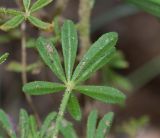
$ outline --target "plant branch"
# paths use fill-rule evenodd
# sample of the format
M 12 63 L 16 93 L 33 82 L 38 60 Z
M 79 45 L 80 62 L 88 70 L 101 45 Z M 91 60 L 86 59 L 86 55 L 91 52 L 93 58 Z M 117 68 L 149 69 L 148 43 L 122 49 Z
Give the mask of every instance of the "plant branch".
M 91 12 L 94 4 L 94 0 L 80 0 L 79 7 L 79 25 L 78 23 L 79 31 L 80 41 L 81 47 L 79 57 L 80 59 L 86 51 L 87 51 L 89 47 L 91 42 L 90 41 L 90 22 Z
M 58 137 L 59 127 L 64 115 L 68 101 L 71 93 L 72 92 L 68 89 L 66 89 L 65 94 L 64 92 L 63 98 L 61 102 L 60 108 L 58 113 L 56 121 L 55 126 L 53 133 L 53 138 L 57 138 Z
M 22 77 L 22 83 L 23 85 L 27 83 L 27 75 L 26 71 L 27 65 L 27 59 L 26 44 L 26 31 L 25 33 L 26 29 L 26 23 L 24 23 L 26 22 L 22 23 L 21 28 L 21 56 L 22 62 L 21 60 L 22 64 L 22 75 L 21 73 Z M 30 96 L 26 94 L 25 93 L 25 97 L 34 114 L 36 118 L 39 125 L 40 125 L 40 119 L 35 107 L 32 100 L 31 96 Z

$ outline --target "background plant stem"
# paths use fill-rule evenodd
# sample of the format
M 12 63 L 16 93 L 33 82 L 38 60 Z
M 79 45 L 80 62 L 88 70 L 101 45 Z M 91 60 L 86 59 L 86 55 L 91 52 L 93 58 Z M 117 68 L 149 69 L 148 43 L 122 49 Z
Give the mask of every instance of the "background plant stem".
M 94 0 L 80 0 L 79 7 L 79 31 L 80 43 L 81 47 L 79 57 L 80 59 L 88 49 L 90 45 L 91 41 L 90 43 L 90 22 L 91 12 L 94 4 Z
M 53 134 L 53 138 L 57 138 L 58 137 L 59 127 L 64 115 L 64 113 L 66 109 L 67 104 L 70 96 L 71 92 L 70 90 L 66 89 L 65 94 L 64 92 L 63 98 L 61 102 L 60 108 L 58 113 L 56 121 L 54 130 Z
M 22 75 L 21 73 L 22 77 L 22 84 L 25 85 L 23 84 L 27 83 L 27 74 L 26 70 L 27 66 L 27 59 L 26 44 L 26 31 L 25 33 L 26 29 L 26 23 L 24 23 L 26 22 L 22 23 L 21 28 L 21 56 L 22 62 L 21 60 L 22 64 Z M 31 96 L 30 96 L 26 94 L 25 93 L 25 97 L 27 101 L 35 116 L 39 125 L 40 125 L 40 119 L 35 107 L 32 100 Z

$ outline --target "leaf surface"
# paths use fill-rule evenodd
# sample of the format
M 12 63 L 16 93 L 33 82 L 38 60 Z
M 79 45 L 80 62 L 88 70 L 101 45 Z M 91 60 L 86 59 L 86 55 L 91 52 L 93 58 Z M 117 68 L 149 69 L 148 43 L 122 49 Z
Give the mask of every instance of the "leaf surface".
M 75 90 L 92 98 L 100 101 L 103 102 L 111 104 L 123 104 L 125 99 L 125 95 L 123 93 L 116 89 L 111 87 L 103 86 L 90 86 L 85 85 L 83 86 L 79 86 L 75 87 Z
M 29 94 L 32 95 L 41 95 L 53 93 L 61 91 L 65 89 L 65 86 L 61 84 L 57 83 L 48 82 L 42 81 L 33 81 L 35 82 L 30 82 L 26 84 L 23 86 L 23 90 L 24 92 Z
M 52 42 L 48 41 L 45 39 L 41 37 L 40 37 L 37 42 L 36 46 L 39 52 L 39 53 L 43 60 L 48 66 L 55 74 L 61 81 L 66 82 L 66 80 L 63 69 L 61 63 L 59 55 L 56 49 L 53 45 Z
M 31 1 L 32 0 L 23 0 L 23 5 L 25 9 L 25 11 L 28 11 L 30 7 Z
M 76 68 L 73 75 L 72 80 L 73 82 L 78 83 L 79 83 L 86 80 L 89 77 L 97 70 L 106 64 L 112 57 L 115 51 L 115 47 L 114 47 L 117 41 L 118 37 L 117 33 L 112 32 L 103 35 L 93 44 L 84 56 Z
M 62 28 L 61 35 L 62 47 L 64 60 L 65 68 L 66 76 L 68 81 L 70 81 L 75 61 L 77 50 L 78 41 L 77 34 L 75 27 L 72 21 L 68 20 L 66 21 L 65 21 Z
M 11 29 L 15 28 L 21 24 L 24 20 L 24 16 L 22 15 L 18 15 L 12 18 L 2 25 L 0 27 L 1 30 L 7 31 Z
M 82 115 L 81 110 L 77 97 L 73 94 L 71 94 L 71 95 L 68 102 L 67 107 L 68 110 L 72 117 L 76 120 L 81 120 Z

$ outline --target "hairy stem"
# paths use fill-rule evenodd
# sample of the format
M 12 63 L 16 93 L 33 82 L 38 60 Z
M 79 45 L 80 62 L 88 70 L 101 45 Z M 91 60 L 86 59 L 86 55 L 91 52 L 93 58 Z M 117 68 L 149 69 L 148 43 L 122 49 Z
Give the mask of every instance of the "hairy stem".
M 63 98 L 61 102 L 60 108 L 58 113 L 56 121 L 55 126 L 53 133 L 53 138 L 57 138 L 58 137 L 59 127 L 64 115 L 68 101 L 70 96 L 71 92 L 70 90 L 66 89 L 65 94 L 64 92 Z
M 22 23 L 21 28 L 21 58 L 22 62 L 21 60 L 22 64 L 22 75 L 21 73 L 22 77 L 22 84 L 25 85 L 23 84 L 27 83 L 27 74 L 26 70 L 27 66 L 27 59 L 26 44 L 26 31 L 25 33 L 26 29 L 26 23 L 24 23 L 26 22 Z M 31 96 L 30 96 L 26 94 L 25 93 L 25 97 L 34 114 L 37 120 L 38 124 L 40 124 L 40 119 L 35 107 L 32 100 Z

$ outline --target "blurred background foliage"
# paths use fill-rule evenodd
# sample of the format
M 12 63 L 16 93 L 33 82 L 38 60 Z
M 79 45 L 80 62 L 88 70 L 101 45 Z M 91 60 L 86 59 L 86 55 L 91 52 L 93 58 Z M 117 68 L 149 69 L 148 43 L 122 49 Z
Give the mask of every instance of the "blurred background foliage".
M 150 138 L 159 138 L 160 117 L 160 112 L 159 108 L 160 102 L 160 90 L 159 86 L 160 82 L 160 38 L 160 25 L 159 21 L 160 13 L 160 4 L 159 0 L 97 0 L 91 0 L 87 4 L 87 0 L 55 0 L 55 1 L 39 12 L 34 14 L 41 19 L 54 24 L 53 30 L 42 31 L 27 23 L 27 66 L 26 70 L 28 78 L 28 81 L 39 80 L 58 81 L 47 68 L 40 59 L 35 47 L 35 41 L 38 35 L 48 36 L 56 45 L 59 51 L 61 52 L 59 40 L 59 27 L 65 19 L 71 19 L 77 23 L 77 29 L 79 30 L 80 38 L 79 57 L 80 59 L 84 52 L 88 48 L 89 44 L 93 42 L 101 35 L 106 32 L 115 31 L 119 33 L 119 41 L 117 46 L 118 50 L 111 62 L 92 77 L 87 83 L 104 84 L 113 86 L 118 88 L 125 92 L 128 97 L 125 106 L 121 107 L 106 105 L 79 95 L 79 99 L 83 112 L 83 120 L 75 125 L 79 132 L 83 137 L 85 129 L 83 127 L 86 123 L 86 119 L 92 108 L 98 108 L 101 116 L 111 110 L 116 112 L 114 123 L 114 127 L 112 129 L 111 137 Z M 8 60 L 0 67 L 0 108 L 2 108 L 10 115 L 13 122 L 17 122 L 18 118 L 19 109 L 23 107 L 32 113 L 25 99 L 21 89 L 22 84 L 21 79 L 21 74 L 23 67 L 21 64 L 21 49 L 20 45 L 21 33 L 18 27 L 17 28 L 8 32 L 0 31 L 0 55 L 6 52 L 10 53 Z M 62 95 L 56 94 L 56 96 L 44 96 L 32 97 L 36 108 L 41 118 L 44 118 L 48 112 L 57 109 Z M 0 0 L 0 7 L 13 8 L 17 8 L 16 1 L 7 0 Z M 8 17 L 3 14 L 0 14 L 0 24 L 4 23 Z M 90 6 L 85 9 L 85 4 Z M 51 34 L 55 36 L 53 40 Z

